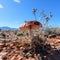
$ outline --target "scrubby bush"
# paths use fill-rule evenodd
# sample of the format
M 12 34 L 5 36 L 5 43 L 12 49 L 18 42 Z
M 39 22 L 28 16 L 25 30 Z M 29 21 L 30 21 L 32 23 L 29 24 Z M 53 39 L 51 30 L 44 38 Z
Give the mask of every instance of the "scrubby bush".
M 51 46 L 48 44 L 46 44 L 46 40 L 47 40 L 44 36 L 43 38 L 38 36 L 35 36 L 32 40 L 31 45 L 32 43 L 31 48 L 32 46 L 31 52 L 32 54 L 36 53 L 37 54 L 42 54 L 41 57 L 45 56 L 45 55 L 49 54 L 50 49 L 51 51 Z
M 48 35 L 52 33 L 51 29 L 50 28 L 46 28 L 45 30 L 45 34 Z
M 0 38 L 6 38 L 6 35 L 4 33 L 0 33 Z
M 19 36 L 23 36 L 23 33 L 21 32 L 17 32 L 17 34 L 15 35 Z
M 56 34 L 60 36 L 60 28 L 56 28 Z
M 57 34 L 56 30 L 57 32 L 57 29 L 55 28 L 47 28 L 46 27 L 45 32 L 47 35 L 52 34 Z
M 50 33 L 56 34 L 60 34 L 60 28 L 50 28 L 48 29 L 52 32 Z

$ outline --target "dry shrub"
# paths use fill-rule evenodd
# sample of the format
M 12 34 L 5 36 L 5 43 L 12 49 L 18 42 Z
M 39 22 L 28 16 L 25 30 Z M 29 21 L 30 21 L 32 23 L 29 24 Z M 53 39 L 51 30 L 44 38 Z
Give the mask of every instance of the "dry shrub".
M 34 36 L 30 41 L 25 39 L 26 40 L 22 40 L 21 42 L 21 46 L 24 47 L 23 53 L 24 51 L 25 54 L 29 53 L 33 56 L 35 54 L 40 54 L 40 52 L 43 56 L 44 55 L 48 54 L 48 50 L 52 49 L 51 48 L 49 44 L 48 46 L 46 43 L 46 38 L 44 37 Z

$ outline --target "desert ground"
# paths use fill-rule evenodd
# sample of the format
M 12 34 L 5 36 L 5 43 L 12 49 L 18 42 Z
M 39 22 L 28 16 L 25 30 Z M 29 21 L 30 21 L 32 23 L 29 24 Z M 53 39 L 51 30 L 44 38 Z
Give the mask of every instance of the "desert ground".
M 21 34 L 23 33 L 19 33 L 19 31 L 0 31 L 0 60 L 60 60 L 60 35 L 53 34 L 47 35 L 49 36 L 41 34 L 39 31 L 35 32 L 34 31 L 34 36 L 32 39 L 31 36 L 30 37 L 28 33 Z M 35 34 L 36 33 L 38 34 Z

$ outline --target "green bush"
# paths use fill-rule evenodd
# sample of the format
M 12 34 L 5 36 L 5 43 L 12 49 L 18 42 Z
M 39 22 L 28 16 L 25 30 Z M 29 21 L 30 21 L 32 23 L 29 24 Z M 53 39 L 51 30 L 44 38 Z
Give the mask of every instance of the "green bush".
M 23 33 L 21 32 L 17 32 L 17 34 L 15 35 L 19 36 L 23 36 Z

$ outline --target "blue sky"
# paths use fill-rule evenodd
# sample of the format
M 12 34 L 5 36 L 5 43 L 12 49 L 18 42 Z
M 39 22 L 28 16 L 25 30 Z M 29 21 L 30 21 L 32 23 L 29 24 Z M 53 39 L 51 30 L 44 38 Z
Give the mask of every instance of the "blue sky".
M 45 14 L 46 12 L 47 16 L 50 11 L 53 13 L 53 17 L 49 20 L 49 25 L 56 27 L 54 26 L 59 27 L 60 27 L 60 0 L 0 0 L 0 27 L 3 26 L 7 26 L 17 28 L 23 23 L 24 23 L 24 21 L 34 20 L 34 15 L 32 14 L 32 10 L 33 8 L 37 8 L 37 13 L 36 11 L 37 16 L 37 20 L 41 22 L 42 24 L 42 19 L 39 17 L 40 15 L 41 10 L 45 10 Z

